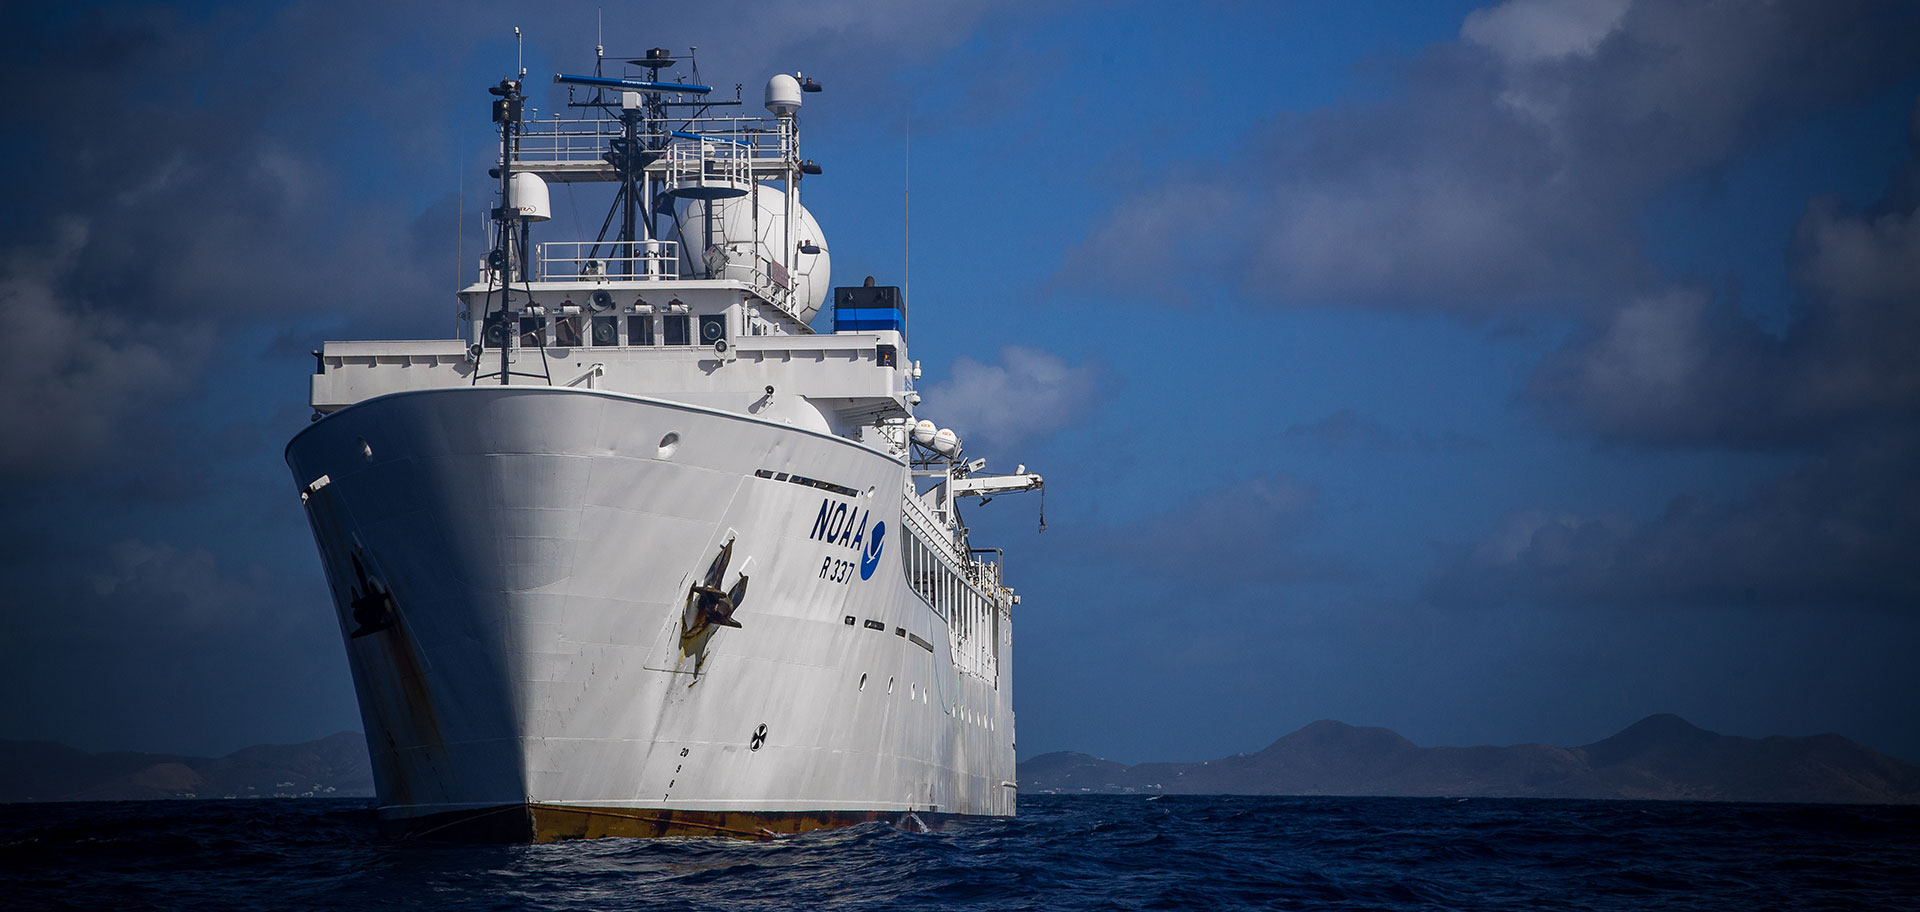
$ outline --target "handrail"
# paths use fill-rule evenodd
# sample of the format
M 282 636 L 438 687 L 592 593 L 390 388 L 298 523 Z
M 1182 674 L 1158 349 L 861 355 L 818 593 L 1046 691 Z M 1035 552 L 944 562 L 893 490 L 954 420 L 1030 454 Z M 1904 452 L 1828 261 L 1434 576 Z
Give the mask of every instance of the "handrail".
M 580 376 L 564 384 L 565 387 L 574 387 L 582 383 L 582 381 L 587 381 L 585 388 L 590 389 L 598 388 L 591 380 L 605 375 L 605 363 L 597 362 L 588 367 Z
M 704 141 L 729 144 L 743 159 L 769 164 L 787 161 L 795 151 L 791 123 L 778 118 L 710 116 L 691 119 L 682 129 L 639 133 L 644 148 L 671 149 L 673 145 Z M 624 136 L 622 122 L 613 118 L 557 119 L 529 120 L 522 125 L 514 162 L 516 166 L 603 163 L 609 141 Z
M 573 278 L 610 280 L 619 279 L 671 280 L 678 278 L 678 242 L 663 240 L 631 241 L 638 253 L 628 256 L 612 256 L 610 252 L 629 242 L 581 241 L 551 241 L 535 244 L 534 273 L 536 281 L 549 281 Z M 605 255 L 601 255 L 600 248 L 608 248 Z

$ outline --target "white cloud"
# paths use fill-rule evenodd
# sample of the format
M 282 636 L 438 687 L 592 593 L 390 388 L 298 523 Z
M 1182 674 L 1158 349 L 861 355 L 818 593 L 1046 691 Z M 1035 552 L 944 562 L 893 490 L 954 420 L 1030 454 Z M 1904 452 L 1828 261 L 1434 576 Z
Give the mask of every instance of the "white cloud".
M 1643 291 L 1658 280 L 1639 227 L 1645 204 L 1678 183 L 1737 161 L 1783 127 L 1827 107 L 1862 100 L 1911 74 L 1920 43 L 1911 15 L 1889 5 L 1850 0 L 1821 3 L 1626 3 L 1514 0 L 1469 15 L 1460 38 L 1409 62 L 1395 91 L 1302 114 L 1282 113 L 1257 126 L 1232 165 L 1166 163 L 1167 183 L 1146 186 L 1117 205 L 1067 257 L 1060 282 L 1139 293 L 1132 281 L 1144 256 L 1155 267 L 1178 264 L 1254 299 L 1284 303 L 1444 309 L 1480 317 L 1519 310 L 1566 310 Z M 1182 199 L 1212 201 L 1202 223 L 1142 245 L 1136 215 L 1182 219 Z
M 953 363 L 950 377 L 926 387 L 919 415 L 956 431 L 968 446 L 980 443 L 1004 448 L 1045 436 L 1076 421 L 1102 399 L 1103 368 L 1097 363 L 1071 365 L 1058 355 L 1041 349 L 1012 345 L 1001 348 L 999 364 L 987 364 L 962 356 Z
M 1631 0 L 1509 0 L 1496 6 L 1474 11 L 1466 19 L 1460 33 L 1463 40 L 1492 50 L 1510 65 L 1532 64 L 1574 56 L 1590 56 L 1604 39 L 1616 31 L 1631 4 Z

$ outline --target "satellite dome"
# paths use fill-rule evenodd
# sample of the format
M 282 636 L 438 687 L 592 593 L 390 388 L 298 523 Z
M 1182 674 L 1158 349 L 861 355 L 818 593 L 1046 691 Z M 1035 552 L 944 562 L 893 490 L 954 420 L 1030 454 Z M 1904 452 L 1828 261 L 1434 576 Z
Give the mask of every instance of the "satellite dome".
M 790 235 L 785 230 L 786 197 L 782 189 L 757 184 L 755 192 L 735 198 L 713 200 L 679 199 L 673 213 L 676 225 L 670 237 L 678 243 L 680 277 L 732 279 L 763 287 L 774 287 L 783 241 L 793 249 L 791 274 L 787 282 L 793 293 L 784 304 L 786 310 L 802 322 L 809 322 L 823 305 L 830 287 L 830 254 L 822 231 L 805 206 L 799 204 Z
M 915 442 L 930 448 L 937 433 L 937 426 L 931 420 L 920 419 L 912 430 L 912 436 Z
M 936 453 L 944 457 L 951 458 L 956 457 L 961 450 L 961 440 L 955 432 L 948 428 L 940 428 L 935 435 L 932 446 Z
M 775 74 L 767 83 L 765 97 L 765 106 L 767 110 L 777 116 L 785 117 L 796 113 L 802 104 L 802 89 L 798 80 L 793 76 L 786 74 Z
M 551 219 L 550 193 L 545 181 L 536 174 L 529 172 L 517 172 L 511 175 L 509 190 L 509 209 L 520 218 L 530 221 L 546 221 Z

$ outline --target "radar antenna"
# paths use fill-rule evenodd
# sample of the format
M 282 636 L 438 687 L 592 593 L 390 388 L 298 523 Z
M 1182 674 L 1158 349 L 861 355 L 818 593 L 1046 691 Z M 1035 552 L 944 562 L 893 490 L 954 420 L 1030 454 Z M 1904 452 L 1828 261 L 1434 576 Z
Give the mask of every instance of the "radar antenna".
M 652 48 L 644 56 L 626 62 L 650 70 L 648 78 L 594 76 L 555 74 L 554 83 L 596 89 L 596 99 L 590 106 L 607 107 L 598 95 L 599 89 L 619 92 L 621 136 L 611 141 L 607 156 L 620 180 L 609 222 L 614 212 L 621 213 L 621 230 L 614 244 L 615 259 L 633 269 L 640 265 L 638 242 L 651 242 L 657 233 L 652 203 L 644 197 L 643 185 L 647 167 L 662 157 L 666 135 L 667 108 L 678 106 L 667 101 L 666 94 L 705 96 L 713 90 L 707 85 L 659 81 L 659 70 L 678 63 L 666 48 Z M 588 256 L 598 256 L 598 244 Z M 647 139 L 642 142 L 642 124 Z

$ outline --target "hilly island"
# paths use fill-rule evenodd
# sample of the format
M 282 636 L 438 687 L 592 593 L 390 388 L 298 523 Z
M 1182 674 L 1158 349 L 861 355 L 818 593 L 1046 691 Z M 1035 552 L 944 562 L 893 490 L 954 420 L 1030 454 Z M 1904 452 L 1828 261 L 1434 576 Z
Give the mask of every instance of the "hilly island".
M 1535 744 L 1465 747 L 1421 747 L 1388 729 L 1320 720 L 1283 737 L 1258 752 L 1205 761 L 1122 764 L 1071 751 L 1039 755 L 1018 764 L 1021 792 L 1051 794 L 1196 794 L 1582 798 L 1893 804 L 1920 804 L 1920 765 L 1892 758 L 1835 734 L 1758 739 L 1716 734 L 1664 713 L 1649 717 L 1604 740 L 1573 748 Z M 88 753 L 50 742 L 0 741 L 0 802 L 197 798 L 348 797 L 372 795 L 372 780 L 362 735 L 345 732 L 304 744 L 255 746 L 218 758 L 127 752 Z
M 1530 744 L 1496 747 L 1420 747 L 1390 730 L 1321 720 L 1285 736 L 1258 752 L 1202 762 L 1121 764 L 1067 751 L 1036 756 L 1020 764 L 1021 791 L 1052 794 L 1133 793 L 1710 800 L 1719 801 L 1898 804 L 1920 803 L 1920 765 L 1889 757 L 1835 734 L 1753 739 L 1705 731 L 1672 714 L 1648 717 L 1609 738 L 1577 748 Z

